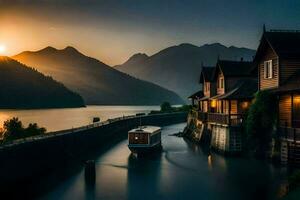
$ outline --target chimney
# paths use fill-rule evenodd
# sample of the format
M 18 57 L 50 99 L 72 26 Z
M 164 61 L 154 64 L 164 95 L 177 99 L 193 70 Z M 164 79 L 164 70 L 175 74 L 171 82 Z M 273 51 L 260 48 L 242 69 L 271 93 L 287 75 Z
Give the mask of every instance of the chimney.
M 242 56 L 240 60 L 242 63 L 244 60 L 244 58 Z

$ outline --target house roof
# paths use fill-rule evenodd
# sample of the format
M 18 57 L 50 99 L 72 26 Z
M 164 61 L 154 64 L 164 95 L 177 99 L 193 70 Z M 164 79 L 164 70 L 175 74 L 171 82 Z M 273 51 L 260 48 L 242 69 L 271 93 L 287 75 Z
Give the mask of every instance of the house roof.
M 277 31 L 273 30 L 275 31 L 270 31 L 264 32 L 254 60 L 256 61 L 260 58 L 261 54 L 261 53 L 266 45 L 266 44 L 270 45 L 270 46 L 279 57 L 288 58 L 299 58 L 300 56 L 300 31 Z
M 219 99 L 217 100 L 226 99 L 233 99 L 231 100 L 238 99 L 249 99 L 253 98 L 258 88 L 257 84 L 257 80 L 253 78 L 254 79 L 248 78 L 250 79 L 244 79 L 238 82 L 233 89 L 226 93 L 225 94 L 217 95 L 213 97 L 210 98 L 213 99 Z
M 280 86 L 277 88 L 271 90 L 272 92 L 277 93 L 293 92 L 297 91 L 298 93 L 300 90 L 300 69 L 299 69 L 285 82 Z
M 218 68 L 223 72 L 224 76 L 251 76 L 254 68 L 253 62 L 243 61 L 238 61 L 222 60 L 218 60 L 217 65 Z M 216 77 L 216 74 L 215 75 Z
M 206 66 L 205 68 L 203 65 L 202 70 L 200 76 L 200 81 L 198 82 L 203 83 L 204 83 L 203 77 L 204 78 L 206 78 L 204 79 L 210 82 L 213 81 L 214 75 L 215 67 L 210 67 Z
M 202 90 L 198 91 L 187 98 L 192 99 L 198 98 L 198 99 L 203 97 L 204 95 Z
M 205 96 L 201 98 L 200 97 L 199 101 L 205 101 L 210 99 L 210 97 L 209 96 Z

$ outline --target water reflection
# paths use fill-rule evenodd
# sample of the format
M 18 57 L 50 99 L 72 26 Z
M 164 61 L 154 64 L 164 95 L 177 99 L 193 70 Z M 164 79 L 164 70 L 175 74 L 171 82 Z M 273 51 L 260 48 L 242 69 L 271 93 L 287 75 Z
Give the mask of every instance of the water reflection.
M 162 155 L 160 151 L 156 153 L 151 155 L 147 155 L 146 157 L 137 157 L 131 153 L 128 158 L 128 162 L 127 183 L 127 199 L 156 199 L 160 197 L 161 179 L 161 163 Z
M 137 199 L 201 199 L 210 200 L 219 199 L 223 200 L 258 199 L 275 199 L 282 180 L 286 175 L 285 171 L 281 168 L 276 168 L 266 162 L 260 161 L 253 159 L 237 157 L 233 158 L 221 156 L 210 151 L 210 148 L 201 147 L 187 140 L 169 135 L 184 129 L 185 123 L 171 126 L 163 127 L 162 134 L 163 152 L 160 153 L 153 157 L 145 157 L 139 158 L 133 157 L 127 147 L 127 141 L 125 140 L 110 148 L 103 154 L 99 154 L 96 160 L 96 180 L 94 185 L 90 186 L 85 182 L 84 173 L 84 169 L 77 176 L 62 182 L 48 194 L 45 195 L 43 199 Z
M 94 200 L 95 198 L 96 182 L 96 175 L 95 162 L 94 160 L 90 160 L 86 162 L 85 167 L 85 199 L 88 200 Z

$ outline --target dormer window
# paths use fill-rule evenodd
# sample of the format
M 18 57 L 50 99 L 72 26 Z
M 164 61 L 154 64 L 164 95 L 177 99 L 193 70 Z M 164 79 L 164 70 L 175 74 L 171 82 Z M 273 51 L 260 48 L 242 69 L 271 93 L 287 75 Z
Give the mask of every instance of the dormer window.
M 273 78 L 273 71 L 272 60 L 267 60 L 269 61 L 265 61 L 264 64 L 264 77 L 265 79 L 269 79 Z

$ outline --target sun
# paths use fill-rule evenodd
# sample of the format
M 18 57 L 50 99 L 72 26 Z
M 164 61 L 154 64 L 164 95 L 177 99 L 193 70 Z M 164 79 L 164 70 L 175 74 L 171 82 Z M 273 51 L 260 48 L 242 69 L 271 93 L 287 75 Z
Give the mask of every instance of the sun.
M 6 49 L 6 46 L 2 44 L 0 44 L 0 54 L 1 54 L 5 53 Z

